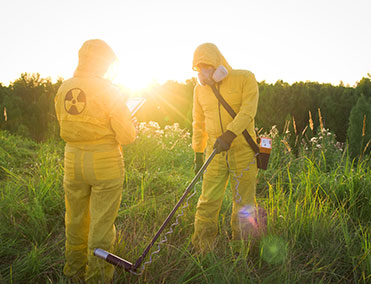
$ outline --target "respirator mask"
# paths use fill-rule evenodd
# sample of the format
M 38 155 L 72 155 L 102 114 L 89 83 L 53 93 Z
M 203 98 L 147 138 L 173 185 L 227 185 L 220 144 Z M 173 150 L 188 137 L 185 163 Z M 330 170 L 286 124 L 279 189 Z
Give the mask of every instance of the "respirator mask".
M 221 81 L 228 75 L 228 71 L 227 70 L 223 65 L 219 65 L 216 69 L 212 67 L 202 68 L 201 68 L 199 73 L 198 74 L 199 83 L 204 86 L 207 85 L 212 85 Z

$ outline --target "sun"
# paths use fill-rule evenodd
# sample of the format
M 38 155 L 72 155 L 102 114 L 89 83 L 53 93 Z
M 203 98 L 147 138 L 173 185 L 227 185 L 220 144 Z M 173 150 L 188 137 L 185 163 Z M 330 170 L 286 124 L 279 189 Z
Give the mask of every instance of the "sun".
M 149 70 L 144 69 L 140 66 L 133 65 L 127 65 L 123 66 L 119 61 L 115 61 L 110 67 L 106 73 L 104 78 L 111 80 L 115 84 L 119 86 L 123 89 L 128 90 L 132 94 L 136 94 L 148 90 L 152 86 L 158 83 L 158 80 L 155 79 Z
M 121 85 L 130 90 L 133 92 L 137 92 L 148 88 L 151 83 L 153 79 L 150 75 L 142 73 L 141 72 L 140 70 L 131 69 L 130 72 L 128 70 L 124 69 L 120 69 L 116 78 L 115 83 Z

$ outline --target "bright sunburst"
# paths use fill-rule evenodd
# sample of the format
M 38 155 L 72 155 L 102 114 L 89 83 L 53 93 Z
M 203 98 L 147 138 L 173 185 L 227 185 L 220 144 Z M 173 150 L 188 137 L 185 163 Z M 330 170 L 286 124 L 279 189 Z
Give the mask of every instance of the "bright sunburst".
M 116 61 L 110 68 L 106 73 L 105 77 L 113 82 L 113 83 L 118 85 L 127 90 L 131 93 L 137 93 L 147 89 L 156 82 L 157 82 L 153 76 L 149 71 L 141 66 L 123 64 L 118 61 Z

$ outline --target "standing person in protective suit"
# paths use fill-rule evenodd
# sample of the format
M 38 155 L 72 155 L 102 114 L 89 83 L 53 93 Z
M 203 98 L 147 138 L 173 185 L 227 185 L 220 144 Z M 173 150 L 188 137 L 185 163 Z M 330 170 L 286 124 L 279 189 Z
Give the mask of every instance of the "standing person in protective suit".
M 112 250 L 116 234 L 114 223 L 117 216 L 122 194 L 124 175 L 124 167 L 121 145 L 132 143 L 136 136 L 136 131 L 132 123 L 130 113 L 121 94 L 110 81 L 104 79 L 104 75 L 112 63 L 116 60 L 116 56 L 112 49 L 104 41 L 96 39 L 86 41 L 79 50 L 79 63 L 73 77 L 67 80 L 60 86 L 55 99 L 55 107 L 58 121 L 60 125 L 60 135 L 66 143 L 64 159 L 64 183 L 66 212 L 65 216 L 66 238 L 64 274 L 69 277 L 81 279 L 85 278 L 86 282 L 103 283 L 111 281 L 115 267 L 92 255 L 94 250 L 99 247 L 108 251 Z
M 193 69 L 198 72 L 200 84 L 197 84 L 194 90 L 193 113 L 193 128 L 192 147 L 195 153 L 195 170 L 198 171 L 202 165 L 204 152 L 206 149 L 206 158 L 210 155 L 213 149 L 217 149 L 217 154 L 208 167 L 203 177 L 202 192 L 197 205 L 192 243 L 197 250 L 204 252 L 212 250 L 218 230 L 218 217 L 228 182 L 230 177 L 233 200 L 232 216 L 231 217 L 232 239 L 238 240 L 243 237 L 238 217 L 242 210 L 255 207 L 255 197 L 257 170 L 255 154 L 241 133 L 246 129 L 255 141 L 254 118 L 257 110 L 258 100 L 258 86 L 254 74 L 249 71 L 232 69 L 219 50 L 214 44 L 206 43 L 201 45 L 195 50 L 193 60 Z M 210 84 L 214 84 L 224 98 L 237 114 L 234 120 L 219 102 L 211 89 Z M 233 176 L 238 176 L 238 182 Z

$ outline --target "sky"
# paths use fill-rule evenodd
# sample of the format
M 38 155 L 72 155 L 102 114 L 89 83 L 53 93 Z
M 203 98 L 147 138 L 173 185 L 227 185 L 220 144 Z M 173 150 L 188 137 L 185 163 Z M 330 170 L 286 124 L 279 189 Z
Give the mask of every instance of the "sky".
M 292 0 L 119 0 L 98 1 L 94 0 L 35 0 L 31 1 L 3 0 L 0 4 L 0 82 L 6 85 L 20 77 L 21 73 L 38 73 L 45 78 L 49 77 L 54 81 L 60 78 L 66 79 L 72 76 L 78 61 L 78 51 L 85 40 L 96 38 L 103 39 L 112 47 L 119 59 L 119 67 L 114 81 L 136 91 L 154 83 L 163 83 L 168 80 L 183 82 L 198 75 L 192 70 L 192 61 L 193 53 L 197 46 L 206 42 L 211 42 L 217 45 L 233 69 L 247 69 L 254 73 L 258 81 L 264 81 L 271 83 L 282 80 L 291 84 L 298 81 L 313 81 L 338 85 L 340 81 L 351 86 L 371 72 L 371 0 L 312 0 L 308 1 Z

